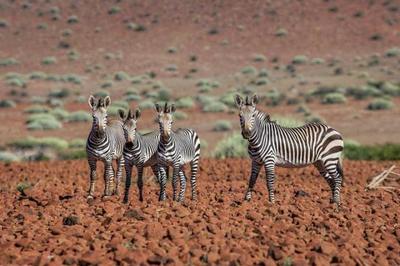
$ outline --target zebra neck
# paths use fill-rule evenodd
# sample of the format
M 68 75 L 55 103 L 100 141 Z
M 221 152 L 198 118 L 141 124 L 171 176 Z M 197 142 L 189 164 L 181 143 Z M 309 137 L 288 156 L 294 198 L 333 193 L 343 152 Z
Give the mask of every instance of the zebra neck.
M 248 139 L 250 148 L 251 147 L 255 147 L 259 146 L 259 138 L 263 135 L 262 128 L 266 126 L 266 123 L 261 120 L 257 117 L 256 116 L 254 123 L 254 129 L 253 129 L 251 134 Z
M 94 131 L 93 127 L 90 135 L 90 141 L 93 143 L 102 143 L 107 140 L 107 134 L 105 132 L 101 133 L 99 131 L 95 130 Z
M 172 136 L 173 132 L 171 132 L 171 134 L 167 137 L 165 137 L 161 135 L 160 137 L 160 141 L 164 146 L 168 146 L 171 145 L 172 141 Z

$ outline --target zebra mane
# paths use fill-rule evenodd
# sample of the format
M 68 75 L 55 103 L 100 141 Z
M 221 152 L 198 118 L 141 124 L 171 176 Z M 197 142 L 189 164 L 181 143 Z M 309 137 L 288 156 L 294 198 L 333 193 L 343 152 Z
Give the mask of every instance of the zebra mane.
M 255 111 L 256 113 L 256 117 L 261 121 L 267 123 L 275 123 L 275 121 L 272 121 L 269 114 L 268 114 L 256 109 Z

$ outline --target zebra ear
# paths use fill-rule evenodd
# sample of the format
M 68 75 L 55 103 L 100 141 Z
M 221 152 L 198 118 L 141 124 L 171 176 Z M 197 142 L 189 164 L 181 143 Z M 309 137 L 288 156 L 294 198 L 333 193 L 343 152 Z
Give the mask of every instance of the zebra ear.
M 169 109 L 170 112 L 173 113 L 176 111 L 176 108 L 174 104 L 172 104 Z
M 132 119 L 133 118 L 132 114 L 131 109 L 129 109 L 127 117 L 127 119 Z
M 136 121 L 141 115 L 141 111 L 138 109 L 136 109 L 135 113 Z
M 161 106 L 157 103 L 155 103 L 155 107 L 157 112 L 160 113 L 162 110 Z
M 124 110 L 120 109 L 119 108 L 118 113 L 119 115 L 122 120 L 126 119 L 125 118 L 125 115 Z
M 111 100 L 109 96 L 106 96 L 104 99 L 104 107 L 106 108 L 111 104 Z
M 95 97 L 92 95 L 90 95 L 88 99 L 88 103 L 91 108 L 94 109 L 95 107 Z
M 259 97 L 255 94 L 254 94 L 251 99 L 251 103 L 254 107 L 259 101 Z
M 235 95 L 235 100 L 234 98 L 237 107 L 241 107 L 243 104 L 243 98 L 238 94 Z

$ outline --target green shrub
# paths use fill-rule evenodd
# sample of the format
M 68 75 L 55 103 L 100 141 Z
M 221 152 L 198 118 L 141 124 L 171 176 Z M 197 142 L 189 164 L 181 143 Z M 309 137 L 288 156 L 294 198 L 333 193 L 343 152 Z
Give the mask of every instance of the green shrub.
M 324 97 L 325 96 L 328 94 L 336 93 L 338 92 L 338 88 L 334 86 L 321 86 L 311 92 L 311 95 L 316 96 Z
M 182 97 L 184 98 L 179 98 L 176 102 L 175 104 L 177 108 L 190 108 L 194 107 L 194 102 L 192 98 L 193 97 Z
M 132 95 L 138 95 L 139 93 L 137 89 L 132 87 L 133 88 L 128 88 L 124 94 L 125 96 Z
M 26 83 L 24 79 L 23 78 L 19 78 L 15 77 L 16 78 L 11 78 L 6 80 L 6 84 L 13 87 L 17 87 L 24 88 L 26 87 Z
M 141 76 L 136 76 L 131 78 L 131 83 L 134 84 L 141 84 L 143 80 L 143 77 Z
M 234 99 L 234 98 L 237 93 L 235 92 L 229 91 L 231 92 L 226 92 L 225 94 L 221 96 L 219 100 L 226 105 L 230 107 L 236 107 L 236 105 Z
M 311 64 L 318 65 L 324 64 L 325 62 L 325 60 L 321 58 L 314 58 L 311 60 Z
M 80 55 L 76 50 L 70 50 L 67 54 L 68 59 L 71 61 L 75 61 L 79 59 Z
M 5 20 L 1 19 L 3 20 L 0 20 L 0 28 L 5 28 L 9 26 L 9 23 Z
M 6 100 L 0 100 L 0 108 L 14 108 L 16 107 L 16 103 L 12 100 L 4 99 Z
M 62 88 L 60 89 L 55 89 L 51 91 L 48 95 L 49 97 L 60 98 L 65 98 L 69 96 L 70 94 L 70 90 L 66 88 Z
M 298 55 L 294 57 L 292 61 L 293 64 L 304 64 L 308 62 L 308 57 L 304 55 Z
M 216 98 L 212 96 L 204 95 L 200 95 L 196 97 L 196 99 L 200 104 L 204 106 L 205 105 L 210 103 L 216 101 Z
M 323 119 L 321 116 L 315 114 L 309 113 L 310 114 L 306 114 L 305 121 L 308 123 L 325 123 L 324 117 Z
M 48 100 L 48 104 L 52 107 L 62 107 L 64 103 L 61 99 L 51 98 Z
M 144 109 L 150 109 L 154 108 L 154 104 L 153 101 L 149 100 L 146 100 L 139 103 L 139 108 L 143 110 Z
M 27 119 L 27 128 L 30 130 L 46 130 L 57 129 L 62 127 L 62 125 L 53 115 L 46 113 L 41 113 L 37 114 L 34 114 L 30 115 Z
M 345 144 L 344 153 L 344 157 L 351 160 L 400 160 L 400 144 L 389 144 L 370 146 L 359 145 Z
M 169 47 L 167 50 L 167 52 L 171 54 L 175 54 L 177 52 L 177 48 L 175 47 Z
M 398 47 L 394 47 L 389 49 L 385 52 L 385 56 L 388 57 L 395 57 L 400 56 L 400 48 Z
M 272 106 L 276 106 L 283 102 L 285 98 L 285 95 L 278 91 L 279 90 L 273 89 L 266 93 L 265 96 L 267 100 L 267 105 Z
M 276 115 L 277 116 L 273 116 L 272 119 L 274 122 L 275 120 L 277 124 L 283 127 L 292 128 L 297 127 L 299 127 L 305 124 L 303 122 L 291 117 L 286 116 L 282 116 Z
M 367 98 L 372 96 L 373 97 L 381 96 L 382 92 L 378 89 L 372 86 L 362 86 L 360 87 L 355 87 L 347 88 L 346 90 L 346 94 L 353 97 L 354 98 L 359 100 Z
M 84 139 L 74 139 L 69 142 L 69 148 L 85 148 L 86 146 L 86 140 Z
M 69 122 L 83 122 L 90 121 L 92 120 L 92 116 L 88 113 L 85 111 L 77 111 L 70 113 L 67 118 Z
M 227 107 L 225 104 L 219 101 L 211 101 L 213 102 L 206 103 L 203 107 L 203 111 L 206 112 L 223 112 L 227 111 L 228 108 Z
M 6 67 L 4 66 L 10 66 L 19 64 L 18 60 L 17 60 L 14 58 L 6 58 L 4 59 L 0 59 L 0 66 Z
M 25 113 L 31 114 L 48 113 L 50 110 L 50 108 L 46 106 L 40 105 L 34 105 L 32 106 L 31 106 L 26 109 L 25 108 Z
M 258 74 L 258 77 L 262 78 L 262 77 L 266 78 L 269 77 L 269 73 L 267 69 L 265 68 L 261 68 Z
M 232 128 L 231 122 L 226 120 L 218 120 L 214 125 L 213 130 L 217 132 L 230 131 Z
M 176 111 L 175 113 L 174 111 L 173 117 L 178 120 L 182 120 L 187 119 L 188 115 L 184 112 L 180 111 Z
M 382 92 L 383 93 L 387 95 L 394 96 L 400 96 L 400 85 L 396 85 L 390 82 L 383 82 L 379 87 L 379 88 Z
M 114 79 L 117 81 L 119 81 L 128 80 L 130 77 L 127 73 L 123 71 L 118 71 L 120 72 L 116 72 L 114 75 Z
M 117 6 L 115 6 L 111 7 L 108 11 L 108 14 L 111 15 L 119 13 L 121 10 L 121 8 Z
M 63 37 L 67 37 L 72 35 L 73 31 L 70 29 L 67 29 L 63 30 L 61 34 Z
M 283 28 L 280 28 L 276 30 L 275 35 L 275 36 L 282 37 L 287 35 L 288 34 L 287 30 Z
M 70 24 L 75 24 L 79 22 L 79 20 L 77 16 L 73 15 L 69 17 L 68 16 L 67 23 Z
M 267 60 L 267 59 L 264 55 L 260 54 L 255 54 L 252 56 L 252 60 L 255 62 L 263 62 Z
M 127 28 L 130 30 L 136 31 L 139 32 L 143 32 L 147 30 L 147 29 L 144 25 L 130 22 L 130 23 L 127 24 Z
M 376 99 L 369 103 L 367 107 L 368 110 L 385 110 L 393 108 L 393 104 L 391 101 L 381 98 L 383 99 Z
M 109 81 L 106 81 L 101 84 L 101 88 L 106 89 L 104 88 L 109 88 L 113 87 L 114 84 L 112 80 L 107 80 Z
M 26 137 L 28 138 L 16 140 L 10 143 L 9 145 L 15 148 L 22 149 L 44 148 L 51 148 L 57 150 L 63 150 L 69 147 L 68 142 L 62 139 L 54 137 L 37 138 L 33 137 Z
M 61 108 L 56 108 L 50 111 L 51 116 L 52 115 L 58 119 L 59 120 L 67 120 L 70 114 L 69 113 L 69 112 Z
M 44 65 L 51 65 L 57 63 L 57 61 L 56 57 L 50 56 L 43 58 L 41 62 Z
M 160 101 L 169 101 L 171 98 L 171 92 L 170 90 L 166 88 L 163 88 L 159 90 L 158 93 L 157 99 Z
M 178 70 L 178 69 L 177 65 L 173 64 L 170 64 L 166 66 L 165 70 L 170 72 L 174 72 Z
M 257 68 L 256 68 L 253 66 L 247 66 L 243 68 L 242 67 L 241 73 L 244 74 L 250 74 L 254 75 L 257 74 Z
M 126 95 L 124 98 L 124 100 L 129 102 L 134 101 L 139 101 L 143 98 L 139 95 L 135 94 L 128 94 L 130 95 Z
M 216 147 L 213 153 L 214 153 L 214 157 L 219 158 L 217 159 L 232 158 L 243 158 L 248 156 L 248 144 L 247 140 L 243 139 L 243 138 L 240 133 L 234 133 L 232 135 L 217 143 Z
M 78 149 L 69 149 L 63 150 L 58 153 L 59 158 L 62 160 L 76 160 L 83 159 L 87 157 L 86 149 L 80 148 Z
M 269 79 L 264 77 L 262 78 L 258 78 L 258 79 L 254 81 L 254 84 L 258 86 L 263 86 L 269 84 Z
M 10 162 L 19 161 L 19 158 L 14 154 L 10 152 L 4 151 L 0 151 L 0 162 L 4 162 L 8 163 Z
M 322 103 L 327 104 L 333 104 L 344 103 L 346 102 L 346 98 L 343 94 L 334 92 L 336 93 L 330 93 L 325 95 L 322 100 Z
M 103 98 L 110 95 L 110 93 L 108 91 L 104 90 L 101 90 L 97 91 L 97 92 L 93 94 L 96 98 L 102 97 Z
M 37 71 L 30 73 L 28 77 L 30 78 L 28 79 L 35 80 L 45 80 L 47 78 L 47 74 L 43 72 Z

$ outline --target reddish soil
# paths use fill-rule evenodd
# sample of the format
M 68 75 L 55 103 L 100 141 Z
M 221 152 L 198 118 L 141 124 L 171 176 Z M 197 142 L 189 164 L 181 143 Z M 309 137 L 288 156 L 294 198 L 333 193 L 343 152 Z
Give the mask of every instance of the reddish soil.
M 250 160 L 202 160 L 199 179 L 199 201 L 195 203 L 188 200 L 183 204 L 172 203 L 171 198 L 162 203 L 157 201 L 158 186 L 148 178 L 145 187 L 145 202 L 139 202 L 135 185 L 131 190 L 131 201 L 128 206 L 121 203 L 121 198 L 115 197 L 108 201 L 102 201 L 99 196 L 91 206 L 85 201 L 88 184 L 86 161 L 77 161 L 0 164 L 0 264 L 24 265 L 69 264 L 91 265 L 100 264 L 191 264 L 248 265 L 262 263 L 270 265 L 287 263 L 291 261 L 293 265 L 340 263 L 346 265 L 400 265 L 399 189 L 389 192 L 383 190 L 365 191 L 364 189 L 369 177 L 374 176 L 393 163 L 357 162 L 344 162 L 346 180 L 342 195 L 342 209 L 337 213 L 329 202 L 330 193 L 326 183 L 312 167 L 301 169 L 277 169 L 276 204 L 268 204 L 265 180 L 260 176 L 251 203 L 242 202 L 250 170 Z M 20 182 L 30 182 L 33 186 L 25 190 L 25 197 L 15 189 Z M 101 179 L 97 182 L 97 196 L 101 195 L 103 183 Z M 296 196 L 301 189 L 307 196 Z M 167 193 L 171 195 L 170 184 Z

